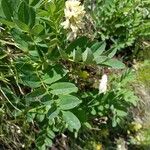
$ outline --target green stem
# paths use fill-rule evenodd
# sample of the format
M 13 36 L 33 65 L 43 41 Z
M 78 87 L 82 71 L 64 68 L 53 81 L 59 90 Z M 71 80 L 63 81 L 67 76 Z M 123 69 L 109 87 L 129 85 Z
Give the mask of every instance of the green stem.
M 8 98 L 3 91 L 1 87 L 0 86 L 0 91 L 4 97 L 10 104 L 15 110 L 16 108 L 16 110 L 21 112 L 21 110 L 20 110 L 15 106 L 14 106 L 10 100 Z

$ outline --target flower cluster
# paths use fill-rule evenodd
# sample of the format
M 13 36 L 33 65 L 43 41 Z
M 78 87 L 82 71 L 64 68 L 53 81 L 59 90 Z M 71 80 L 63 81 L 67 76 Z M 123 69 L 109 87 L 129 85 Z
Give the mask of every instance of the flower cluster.
M 85 14 L 84 7 L 84 6 L 80 4 L 82 3 L 77 0 L 68 0 L 67 2 L 66 0 L 65 7 L 65 11 L 64 9 L 65 17 L 66 20 L 61 24 L 64 28 L 65 29 L 71 29 L 71 33 L 70 33 L 69 37 L 71 36 L 72 38 L 76 38 L 78 30 L 82 28 L 83 27 L 83 23 L 82 20 Z

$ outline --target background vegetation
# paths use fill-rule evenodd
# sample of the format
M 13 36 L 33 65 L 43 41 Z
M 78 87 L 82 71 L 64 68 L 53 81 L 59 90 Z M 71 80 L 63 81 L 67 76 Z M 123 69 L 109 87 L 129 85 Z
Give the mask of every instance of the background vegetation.
M 149 64 L 149 47 L 150 43 L 149 39 L 150 35 L 150 4 L 149 0 L 113 0 L 83 1 L 79 6 L 84 5 L 86 12 L 82 21 L 84 25 L 78 28 L 77 36 L 69 39 L 68 36 L 72 28 L 68 29 L 63 28 L 62 23 L 65 19 L 64 9 L 66 8 L 65 0 L 0 0 L 0 119 L 0 146 L 4 149 L 13 149 L 17 150 L 24 149 L 37 149 L 41 150 L 50 149 L 83 149 L 88 150 L 115 149 L 119 150 L 130 149 L 149 149 L 149 131 L 144 123 L 134 118 L 141 117 L 135 114 L 134 108 L 142 105 L 137 101 L 141 101 L 141 91 L 137 94 L 136 85 L 137 83 L 147 89 L 150 87 L 149 74 L 150 69 Z M 107 90 L 105 94 L 99 92 L 99 86 L 100 80 L 105 73 L 108 77 Z

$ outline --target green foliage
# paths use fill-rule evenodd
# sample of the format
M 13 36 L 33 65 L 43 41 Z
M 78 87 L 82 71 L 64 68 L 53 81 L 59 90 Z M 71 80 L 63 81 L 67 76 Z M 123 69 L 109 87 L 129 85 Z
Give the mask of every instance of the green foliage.
M 92 40 L 84 36 L 80 36 L 71 42 L 67 40 L 66 33 L 62 28 L 61 23 L 63 21 L 65 0 L 53 0 L 49 1 L 37 0 L 0 0 L 0 8 L 2 8 L 0 15 L 0 24 L 2 27 L 0 34 L 1 41 L 0 48 L 0 98 L 1 102 L 0 106 L 1 126 L 1 140 L 7 148 L 22 149 L 35 149 L 43 150 L 52 146 L 56 134 L 60 134 L 65 132 L 74 133 L 76 137 L 81 128 L 88 127 L 92 127 L 92 118 L 107 116 L 114 127 L 121 122 L 127 114 L 128 107 L 136 104 L 136 98 L 132 91 L 125 88 L 129 81 L 127 72 L 120 77 L 114 77 L 109 85 L 108 90 L 105 94 L 99 94 L 98 89 L 88 84 L 91 78 L 99 80 L 105 69 L 125 69 L 125 64 L 115 57 L 116 52 L 123 37 L 118 36 L 117 47 L 113 46 L 109 49 L 107 48 L 107 42 L 94 39 Z M 139 16 L 135 10 L 135 20 L 133 23 L 133 16 L 127 19 L 127 23 L 124 25 L 127 30 L 132 23 L 134 27 L 139 24 Z M 93 67 L 95 72 L 99 68 L 99 74 L 92 76 L 93 71 L 85 72 L 91 77 L 86 76 L 86 82 L 80 75 L 83 69 Z M 135 37 L 128 35 L 129 39 L 124 44 L 130 45 Z M 108 15 L 114 14 L 110 11 L 103 22 L 102 26 L 108 24 Z M 121 16 L 120 8 L 121 3 L 118 10 L 112 9 Z M 122 27 L 125 22 L 121 22 L 121 25 L 116 24 L 117 28 Z M 102 6 L 102 13 L 107 13 Z M 108 36 L 106 31 L 106 37 L 102 38 L 104 40 Z M 82 88 L 82 81 L 84 86 L 88 88 Z M 5 124 L 7 129 L 3 130 Z M 113 28 L 109 31 L 115 31 Z M 130 7 L 131 3 L 126 6 Z M 115 2 L 112 7 L 117 4 Z M 98 22 L 96 27 L 100 25 Z M 102 35 L 99 31 L 98 35 Z M 111 27 L 114 27 L 115 22 Z
M 67 52 L 71 54 L 69 54 L 69 60 L 73 61 L 77 63 L 80 63 L 84 65 L 94 65 L 105 66 L 110 67 L 116 69 L 121 69 L 125 68 L 125 66 L 122 62 L 115 59 L 112 57 L 115 55 L 116 51 L 116 49 L 110 49 L 109 51 L 105 51 L 106 43 L 104 42 L 95 42 L 94 44 L 90 43 L 84 45 L 84 47 L 82 47 L 78 44 L 83 41 L 83 37 L 76 40 L 69 45 L 67 49 L 69 51 L 69 50 L 71 47 L 74 48 L 72 52 L 71 52 Z
M 84 109 L 86 109 L 88 113 L 86 115 L 92 116 L 92 118 L 100 116 L 107 116 L 112 126 L 115 127 L 121 123 L 122 119 L 128 115 L 128 110 L 132 104 L 133 105 L 136 106 L 137 101 L 138 99 L 135 95 L 133 91 L 132 91 L 129 83 L 135 79 L 134 74 L 129 71 L 125 71 L 122 75 L 112 77 L 111 81 L 112 83 L 109 90 L 106 95 L 100 94 L 100 95 L 96 93 L 92 92 L 85 92 L 83 96 L 82 94 L 83 102 L 83 103 L 87 104 Z M 127 87 L 128 85 L 128 89 Z
M 143 63 L 139 63 L 137 74 L 137 78 L 138 82 L 140 82 L 146 87 L 149 89 L 150 85 L 150 73 L 149 75 L 150 69 L 150 64 L 149 60 L 145 61 Z
M 148 22 L 149 14 L 149 3 L 148 1 L 136 0 L 99 0 L 91 4 L 90 0 L 89 2 L 88 0 L 87 5 L 89 5 L 90 12 L 94 22 L 94 30 L 96 30 L 96 37 L 101 39 L 105 41 L 105 40 L 112 44 L 116 49 L 120 50 L 126 47 L 130 46 L 134 45 L 133 44 L 139 37 L 148 36 L 150 32 L 149 29 L 149 20 Z

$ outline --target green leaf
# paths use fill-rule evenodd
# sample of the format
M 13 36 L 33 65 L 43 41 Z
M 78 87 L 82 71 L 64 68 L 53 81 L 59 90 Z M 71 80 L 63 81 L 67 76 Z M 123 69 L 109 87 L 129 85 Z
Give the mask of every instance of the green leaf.
M 32 28 L 31 33 L 35 34 L 36 35 L 40 34 L 43 30 L 45 28 L 41 25 L 40 24 L 36 25 Z
M 59 98 L 58 103 L 58 107 L 59 105 L 60 109 L 64 110 L 68 110 L 73 108 L 79 105 L 81 102 L 77 97 L 70 95 L 60 95 Z
M 54 1 L 50 1 L 48 8 L 48 10 L 49 10 L 51 15 L 53 15 L 56 9 L 56 5 L 55 5 Z
M 38 122 L 42 122 L 45 118 L 45 114 L 37 114 L 36 116 L 36 120 L 38 120 Z
M 42 129 L 38 135 L 36 136 L 38 136 L 35 142 L 36 146 L 37 149 L 40 150 L 45 150 L 48 148 L 46 147 L 51 147 L 52 145 L 52 137 L 49 137 L 49 136 L 51 133 L 54 134 L 53 132 L 49 130 L 50 131 L 48 131 L 44 129 Z
M 84 123 L 84 124 L 88 129 L 92 129 L 92 126 L 87 122 Z
M 25 23 L 18 20 L 15 20 L 15 22 L 20 29 L 26 32 L 30 31 L 29 30 L 29 26 L 25 24 Z
M 46 91 L 44 91 L 46 90 L 42 88 L 39 88 L 35 89 L 31 92 L 25 96 L 26 101 L 27 103 L 31 102 L 40 101 L 43 96 L 44 96 Z
M 61 110 L 57 109 L 54 111 L 53 111 L 53 109 L 50 109 L 48 113 L 48 119 L 51 120 L 55 118 L 59 115 L 60 111 Z M 54 112 L 50 112 L 52 111 Z
M 49 128 L 48 126 L 46 130 L 47 132 L 47 136 L 52 139 L 55 138 L 55 134 L 52 130 L 51 126 L 49 126 Z
M 101 64 L 107 60 L 109 58 L 106 56 L 99 56 L 94 59 L 96 62 L 96 64 Z
M 120 110 L 116 109 L 116 111 L 117 115 L 123 117 L 127 116 L 127 112 L 124 110 Z
M 7 57 L 8 54 L 4 54 L 6 53 L 2 54 L 0 52 L 0 60 L 6 57 Z
M 51 147 L 53 143 L 51 139 L 47 137 L 45 140 L 45 142 L 46 146 Z
M 35 20 L 36 16 L 35 9 L 33 7 L 29 7 L 29 24 L 31 28 L 35 25 Z
M 33 6 L 34 6 L 41 2 L 41 0 L 32 0 L 31 2 L 30 0 L 30 5 Z
M 37 150 L 46 150 L 46 145 L 44 143 L 43 145 L 37 146 Z
M 0 0 L 0 17 L 5 18 L 4 12 L 3 11 L 1 1 L 3 0 Z
M 119 61 L 116 59 L 109 59 L 111 60 L 106 60 L 108 61 L 101 63 L 104 65 L 110 66 L 111 67 L 115 69 L 121 69 L 125 68 L 125 64 L 120 61 Z
M 67 70 L 63 69 L 62 66 L 58 65 L 57 65 L 53 67 L 48 67 L 46 72 L 45 73 L 44 77 L 43 75 L 42 78 L 43 82 L 47 84 L 51 84 L 61 79 L 67 74 Z
M 63 95 L 69 94 L 75 92 L 79 91 L 78 90 L 78 89 L 74 84 L 67 82 L 59 82 L 52 84 L 50 87 L 50 89 L 53 89 L 49 91 L 53 94 L 56 95 L 65 94 Z
M 27 24 L 29 23 L 29 7 L 26 2 L 22 1 L 20 4 L 18 11 L 18 17 L 19 21 L 24 23 Z
M 117 48 L 112 48 L 110 53 L 108 55 L 109 58 L 115 57 L 113 56 L 116 54 L 117 50 Z
M 13 12 L 11 5 L 11 1 L 9 0 L 2 0 L 1 3 L 4 14 L 9 21 L 11 21 L 12 20 Z
M 81 124 L 79 120 L 72 112 L 68 111 L 62 111 L 64 121 L 67 123 L 68 127 L 72 132 L 74 128 L 76 130 L 78 131 L 80 129 L 81 125 Z
M 100 56 L 104 51 L 106 47 L 106 42 L 99 42 L 95 43 L 94 45 L 92 45 L 91 49 L 93 53 L 94 57 Z
M 24 0 L 22 3 L 21 1 L 18 11 L 18 19 L 21 23 L 22 22 L 27 25 L 30 25 L 30 27 L 33 27 L 35 23 L 35 19 L 36 15 L 35 11 L 33 7 L 29 7 L 29 6 Z
M 93 61 L 94 57 L 92 52 L 90 48 L 86 48 L 86 49 L 82 55 L 83 62 L 91 64 Z
M 16 28 L 13 28 L 10 32 L 12 37 L 13 37 L 14 40 L 16 44 L 17 42 L 17 44 L 20 49 L 21 50 L 25 52 L 28 52 L 29 51 L 29 47 L 32 43 L 33 45 L 33 41 L 30 36 L 29 36 L 25 33 L 24 33 L 20 30 Z
M 41 82 L 39 78 L 38 78 L 36 74 L 31 74 L 29 75 L 25 75 L 20 78 L 23 79 L 19 82 L 22 83 L 24 85 L 28 86 L 32 88 L 36 88 L 41 86 Z
M 0 21 L 1 23 L 11 27 L 14 27 L 15 25 L 15 23 L 2 18 L 0 18 Z
M 82 53 L 80 49 L 78 47 L 77 51 L 75 48 L 73 51 L 73 60 L 76 62 L 78 62 L 82 60 Z
M 36 113 L 32 113 L 28 112 L 26 115 L 27 119 L 28 122 L 32 122 L 34 119 L 36 115 Z
M 76 39 L 72 42 L 71 43 L 67 48 L 66 51 L 66 53 L 71 53 L 74 49 L 78 47 L 82 48 L 85 47 L 88 42 L 88 38 L 84 36 L 82 37 L 81 37 L 77 39 Z
M 115 117 L 113 117 L 112 120 L 112 127 L 116 127 L 117 126 L 117 122 Z

